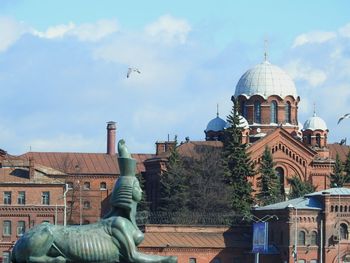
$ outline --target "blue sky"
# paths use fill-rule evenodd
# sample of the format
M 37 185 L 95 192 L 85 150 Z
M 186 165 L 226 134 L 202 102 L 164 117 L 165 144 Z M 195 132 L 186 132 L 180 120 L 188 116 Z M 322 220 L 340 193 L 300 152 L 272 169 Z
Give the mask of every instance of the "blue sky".
M 350 111 L 350 16 L 348 12 L 350 5 L 348 1 L 145 1 L 72 1 L 6 0 L 0 2 L 0 85 L 1 89 L 0 132 L 0 147 L 12 154 L 20 154 L 27 151 L 59 151 L 104 152 L 106 147 L 106 122 L 112 120 L 117 121 L 117 138 L 125 138 L 132 152 L 154 152 L 154 142 L 177 136 L 181 142 L 187 135 L 193 140 L 203 140 L 207 122 L 216 116 L 216 103 L 219 103 L 221 117 L 225 119 L 231 108 L 230 98 L 240 77 L 246 70 L 263 60 L 264 38 L 268 38 L 269 61 L 285 70 L 294 80 L 301 99 L 299 110 L 299 120 L 302 124 L 313 112 L 314 102 L 317 114 L 325 120 L 330 131 L 330 141 L 334 142 L 349 136 L 350 120 L 335 125 L 339 116 Z M 128 79 L 124 76 L 129 66 L 137 67 L 142 71 Z

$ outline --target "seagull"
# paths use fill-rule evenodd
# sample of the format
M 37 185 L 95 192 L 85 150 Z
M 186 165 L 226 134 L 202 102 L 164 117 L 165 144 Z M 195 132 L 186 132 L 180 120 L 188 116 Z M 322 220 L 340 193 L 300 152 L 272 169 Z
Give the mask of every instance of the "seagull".
M 127 74 L 127 78 L 129 78 L 132 73 L 132 72 L 136 72 L 140 74 L 141 73 L 139 69 L 135 68 L 130 68 L 129 66 Z
M 344 119 L 350 118 L 350 113 L 348 113 L 340 117 L 337 124 L 338 124 Z

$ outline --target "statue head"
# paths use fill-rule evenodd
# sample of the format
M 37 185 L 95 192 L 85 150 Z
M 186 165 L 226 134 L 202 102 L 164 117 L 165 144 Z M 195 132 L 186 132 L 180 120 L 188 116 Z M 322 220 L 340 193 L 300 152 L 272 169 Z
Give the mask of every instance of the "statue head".
M 117 181 L 113 190 L 110 202 L 111 205 L 116 208 L 121 208 L 130 211 L 134 208 L 136 209 L 136 204 L 141 200 L 142 196 L 142 190 L 140 186 L 139 182 L 135 175 L 136 167 L 136 160 L 132 158 L 125 145 L 124 139 L 118 142 L 118 153 L 119 155 L 118 160 L 120 171 L 120 176 Z

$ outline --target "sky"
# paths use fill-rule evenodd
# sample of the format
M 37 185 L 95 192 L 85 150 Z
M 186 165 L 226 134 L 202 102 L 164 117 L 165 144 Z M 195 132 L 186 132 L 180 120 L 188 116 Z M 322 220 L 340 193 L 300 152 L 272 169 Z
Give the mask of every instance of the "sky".
M 187 136 L 192 140 L 203 140 L 207 123 L 216 116 L 216 108 L 219 103 L 219 116 L 225 120 L 232 107 L 230 99 L 234 93 L 236 84 L 245 71 L 263 61 L 264 49 L 268 50 L 268 61 L 286 71 L 294 81 L 301 100 L 299 104 L 299 122 L 304 123 L 315 111 L 328 125 L 330 142 L 338 142 L 347 136 L 350 145 L 350 118 L 337 125 L 338 117 L 350 111 L 350 1 L 259 0 L 241 1 L 178 1 L 60 0 L 1 0 L 0 5 L 0 148 L 15 156 L 29 151 L 106 152 L 106 125 L 108 121 L 115 121 L 117 126 L 117 139 L 124 138 L 131 152 L 155 153 L 155 141 L 171 140 L 177 135 L 178 141 L 184 141 Z M 129 78 L 125 78 L 129 67 L 139 68 L 141 74 L 134 72 Z

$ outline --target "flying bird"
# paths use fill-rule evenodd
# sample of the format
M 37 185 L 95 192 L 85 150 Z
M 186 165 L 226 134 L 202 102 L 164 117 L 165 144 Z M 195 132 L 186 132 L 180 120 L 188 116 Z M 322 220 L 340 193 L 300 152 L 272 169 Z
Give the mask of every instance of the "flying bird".
M 127 77 L 128 79 L 133 72 L 136 72 L 140 74 L 141 73 L 139 69 L 135 68 L 130 68 L 129 66 L 127 74 Z
M 337 124 L 338 124 L 344 119 L 350 118 L 350 113 L 348 113 L 340 117 Z

